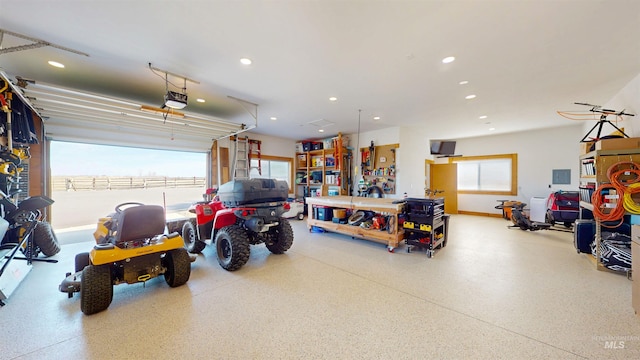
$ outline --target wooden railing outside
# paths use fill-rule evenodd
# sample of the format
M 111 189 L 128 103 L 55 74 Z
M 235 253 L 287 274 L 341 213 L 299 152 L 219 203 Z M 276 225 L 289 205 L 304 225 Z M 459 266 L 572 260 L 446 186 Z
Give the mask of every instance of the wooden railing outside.
M 98 190 L 138 189 L 158 188 L 205 187 L 205 177 L 162 177 L 158 176 L 140 177 L 110 176 L 52 176 L 52 185 L 53 191 L 75 191 Z

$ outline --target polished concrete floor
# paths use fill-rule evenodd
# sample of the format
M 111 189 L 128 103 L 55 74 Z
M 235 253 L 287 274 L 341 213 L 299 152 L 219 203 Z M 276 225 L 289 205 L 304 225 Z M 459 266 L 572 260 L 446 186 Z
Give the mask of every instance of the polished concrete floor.
M 78 294 L 71 299 L 56 289 L 67 271 L 72 271 L 75 253 L 89 250 L 91 243 L 72 241 L 74 236 L 90 237 L 91 229 L 57 233 L 60 240 L 68 243 L 56 257 L 58 264 L 38 263 L 0 310 L 0 359 L 456 359 L 640 359 L 640 321 L 631 308 L 631 281 L 624 276 L 596 270 L 593 262 L 573 249 L 571 233 L 552 231 L 527 232 L 508 228 L 505 219 L 457 215 L 451 217 L 448 245 L 429 260 L 423 251 L 407 253 L 404 246 L 389 254 L 385 245 L 334 233 L 310 233 L 304 221 L 292 220 L 295 236 L 293 247 L 284 255 L 271 255 L 263 245 L 253 246 L 250 261 L 238 271 L 228 273 L 216 264 L 214 247 L 208 246 L 192 265 L 191 278 L 185 286 L 170 289 L 161 277 L 142 284 L 114 286 L 113 302 L 107 310 L 87 317 L 81 313 Z

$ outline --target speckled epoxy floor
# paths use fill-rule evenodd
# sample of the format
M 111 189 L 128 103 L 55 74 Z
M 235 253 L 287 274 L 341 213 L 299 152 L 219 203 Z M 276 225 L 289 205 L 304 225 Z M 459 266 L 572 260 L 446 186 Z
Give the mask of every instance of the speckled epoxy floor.
M 185 286 L 170 289 L 161 277 L 142 284 L 115 286 L 113 302 L 106 311 L 87 317 L 80 312 L 78 295 L 71 299 L 56 290 L 66 271 L 72 271 L 75 253 L 89 250 L 91 242 L 75 242 L 72 238 L 84 235 L 90 241 L 91 230 L 57 233 L 64 245 L 57 264 L 38 263 L 0 310 L 0 359 L 369 359 L 498 359 L 550 358 L 555 359 L 640 359 L 640 321 L 631 308 L 631 282 L 624 276 L 598 271 L 584 255 L 577 255 L 572 244 L 572 234 L 555 231 L 526 232 L 507 228 L 503 219 L 457 215 L 451 217 L 448 246 L 429 260 L 423 252 L 406 253 L 404 246 L 391 253 L 381 244 L 330 233 L 309 233 L 305 222 L 292 220 L 295 236 L 294 246 L 284 255 L 271 255 L 263 245 L 253 246 L 250 262 L 237 272 L 226 272 L 216 263 L 214 249 L 209 245 L 192 265 L 192 276 Z

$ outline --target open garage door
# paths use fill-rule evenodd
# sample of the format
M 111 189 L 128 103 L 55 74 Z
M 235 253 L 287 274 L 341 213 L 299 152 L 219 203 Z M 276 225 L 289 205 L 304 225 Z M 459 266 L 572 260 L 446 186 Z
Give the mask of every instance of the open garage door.
M 56 230 L 84 227 L 94 230 L 96 221 L 114 211 L 116 205 L 126 202 L 136 202 L 166 206 L 167 218 L 188 216 L 187 210 L 190 204 L 201 199 L 207 185 L 206 178 L 209 153 L 148 149 L 53 141 L 50 145 L 51 178 L 52 198 L 56 201 L 52 206 L 51 223 Z

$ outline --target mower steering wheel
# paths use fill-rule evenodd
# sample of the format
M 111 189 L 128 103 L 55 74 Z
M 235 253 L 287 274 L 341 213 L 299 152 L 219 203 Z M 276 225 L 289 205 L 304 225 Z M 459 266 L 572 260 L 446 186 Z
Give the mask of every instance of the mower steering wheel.
M 122 212 L 125 209 L 122 209 L 122 207 L 129 206 L 140 206 L 144 205 L 143 203 L 135 202 L 126 202 L 120 204 L 115 207 L 115 211 L 118 213 Z

